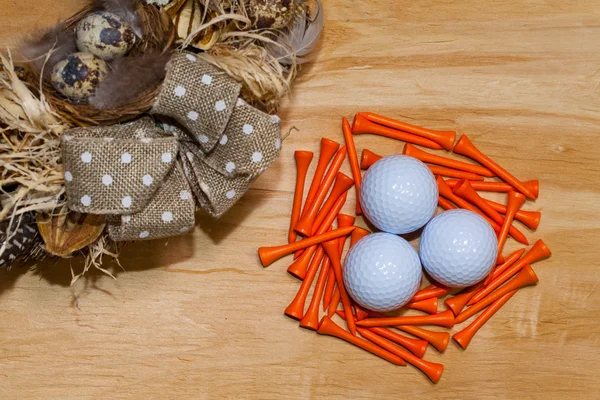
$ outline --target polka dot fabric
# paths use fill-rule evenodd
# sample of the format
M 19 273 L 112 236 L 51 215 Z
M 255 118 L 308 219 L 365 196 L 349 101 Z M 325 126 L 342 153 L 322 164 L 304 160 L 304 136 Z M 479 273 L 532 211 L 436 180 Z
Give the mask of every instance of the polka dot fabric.
M 270 115 L 263 113 L 243 101 L 237 104 L 222 137 L 226 137 L 225 144 L 219 144 L 207 158 L 206 162 L 214 169 L 221 172 L 226 176 L 245 175 L 253 179 L 262 173 L 278 156 L 279 150 L 275 144 L 277 139 L 280 139 L 280 124 L 272 121 Z
M 223 136 L 227 140 L 221 140 L 212 152 L 204 154 L 192 143 L 182 143 L 182 151 L 188 155 L 182 158 L 185 167 L 194 178 L 188 180 L 202 207 L 215 217 L 220 217 L 240 199 L 249 189 L 253 181 L 269 166 L 274 162 L 280 151 L 281 146 L 280 125 L 279 120 L 274 120 L 271 116 L 257 110 L 240 100 L 237 104 Z M 250 133 L 248 126 L 252 126 L 252 132 Z
M 220 217 L 248 191 L 252 183 L 277 157 L 281 147 L 280 120 L 254 108 L 239 98 L 240 85 L 219 70 L 207 64 L 197 57 L 187 53 L 174 55 L 161 91 L 151 112 L 153 118 L 145 117 L 133 123 L 122 125 L 73 129 L 63 136 L 63 158 L 69 208 L 79 212 L 106 215 L 110 237 L 115 241 L 148 240 L 178 235 L 193 229 L 196 204 L 200 205 L 214 217 Z
M 219 217 L 232 207 L 249 189 L 253 180 L 274 162 L 281 150 L 280 119 L 257 110 L 241 99 L 237 99 L 230 119 L 224 131 L 210 152 L 206 152 L 198 143 L 202 144 L 201 135 L 194 135 L 197 139 L 193 141 L 187 140 L 190 136 L 179 124 L 167 124 L 168 131 L 180 140 L 181 162 L 193 192 L 201 206 L 214 217 Z
M 179 144 L 176 138 L 157 129 L 152 119 L 145 117 L 131 124 L 107 127 L 82 128 L 69 131 L 69 140 L 63 143 L 63 156 L 66 172 L 70 179 L 67 183 L 67 195 L 69 208 L 82 212 L 97 214 L 106 214 L 109 236 L 116 241 L 147 240 L 179 235 L 183 229 L 189 230 L 194 226 L 195 202 L 192 196 L 173 196 L 173 193 L 189 192 L 190 188 L 180 167 L 176 162 Z M 81 152 L 92 154 L 91 163 L 83 163 Z
M 111 238 L 116 241 L 149 240 L 181 235 L 183 227 L 187 231 L 191 230 L 195 223 L 195 202 L 192 196 L 181 196 L 181 191 L 190 191 L 181 166 L 177 165 L 169 173 L 164 182 L 157 191 L 152 199 L 143 211 L 132 215 L 126 220 L 116 216 L 110 217 L 108 230 Z
M 84 213 L 99 214 L 132 214 L 142 211 L 148 200 L 152 197 L 175 164 L 174 160 L 178 152 L 179 144 L 175 138 L 162 136 L 154 128 L 153 120 L 145 118 L 136 123 L 118 126 L 104 127 L 79 128 L 68 131 L 71 139 L 62 143 L 63 160 L 65 169 L 68 206 L 71 210 Z M 107 142 L 105 138 L 115 139 Z
M 214 217 L 220 217 L 236 203 L 250 188 L 252 181 L 247 176 L 241 175 L 226 177 L 220 172 L 214 169 L 204 162 L 198 162 L 197 156 L 193 154 L 193 161 L 189 161 L 186 157 L 182 159 L 184 165 L 188 168 L 194 179 L 190 179 L 191 186 L 200 204 L 208 213 Z
M 221 70 L 209 64 L 186 52 L 182 52 L 173 56 L 166 79 L 151 112 L 155 114 L 168 116 L 176 121 L 179 125 L 195 135 L 203 151 L 207 153 L 217 144 L 223 133 L 231 116 L 240 92 L 240 85 Z

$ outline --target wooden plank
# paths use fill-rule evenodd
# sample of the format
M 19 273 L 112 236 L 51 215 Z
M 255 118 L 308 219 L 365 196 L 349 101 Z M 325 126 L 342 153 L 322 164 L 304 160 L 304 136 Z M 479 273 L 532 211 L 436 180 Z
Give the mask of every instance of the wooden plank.
M 600 104 L 599 10 L 597 1 L 395 1 L 356 1 L 328 0 L 326 28 L 315 63 L 305 66 L 281 112 L 285 131 L 298 127 L 285 142 L 280 160 L 258 180 L 239 204 L 218 222 L 202 215 L 194 234 L 174 239 L 128 246 L 121 261 L 127 273 L 112 265 L 119 278 L 115 281 L 96 272 L 70 289 L 70 266 L 79 267 L 76 260 L 44 266 L 43 272 L 0 271 L 0 398 L 97 398 L 108 395 L 119 398 L 274 398 L 307 399 L 411 397 L 478 399 L 595 398 L 600 387 L 596 374 L 600 353 L 597 331 L 600 312 L 597 243 L 600 238 L 599 140 Z M 525 231 L 531 241 L 542 237 L 555 255 L 534 267 L 540 278 L 539 286 L 520 291 L 479 333 L 465 352 L 451 344 L 443 356 L 429 349 L 426 358 L 447 365 L 441 382 L 435 386 L 413 368 L 398 368 L 338 340 L 304 331 L 282 314 L 299 283 L 285 273 L 289 258 L 263 270 L 256 256 L 256 247 L 285 242 L 295 174 L 293 152 L 298 149 L 317 151 L 320 136 L 342 141 L 340 117 L 368 110 L 436 129 L 455 129 L 468 135 L 482 150 L 523 180 L 538 178 L 541 182 L 541 198 L 525 208 L 544 211 L 538 232 Z M 17 36 L 73 14 L 85 1 L 4 0 L 0 20 L 0 43 L 7 45 Z M 401 151 L 402 143 L 367 135 L 356 138 L 357 146 L 385 155 Z M 351 199 L 344 210 L 351 213 L 355 204 Z M 509 241 L 507 251 L 518 247 L 514 241 Z

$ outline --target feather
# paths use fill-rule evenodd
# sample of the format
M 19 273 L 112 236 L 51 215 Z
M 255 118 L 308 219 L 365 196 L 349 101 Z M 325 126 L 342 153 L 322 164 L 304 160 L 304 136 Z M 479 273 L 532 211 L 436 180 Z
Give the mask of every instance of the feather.
M 323 29 L 324 25 L 324 13 L 321 0 L 316 0 L 316 7 L 314 19 L 307 22 L 307 17 L 305 14 L 298 16 L 288 31 L 280 34 L 277 39 L 278 45 L 273 45 L 269 46 L 269 51 L 281 64 L 290 65 L 294 63 L 300 64 L 309 61 L 307 57 L 316 45 Z
M 143 27 L 141 18 L 137 10 L 137 0 L 96 0 L 96 3 L 99 7 L 120 17 L 131 26 L 138 37 L 143 38 Z
M 93 107 L 104 110 L 130 103 L 143 93 L 157 86 L 164 80 L 166 73 L 166 67 L 171 57 L 171 53 L 164 53 L 154 52 L 136 56 L 132 56 L 116 59 L 112 64 L 112 70 L 106 79 L 100 83 L 96 92 L 88 101 Z
M 10 269 L 12 263 L 21 258 L 30 248 L 34 244 L 38 232 L 34 217 L 32 213 L 25 213 L 22 217 L 11 220 L 10 218 L 0 222 L 0 268 Z
M 53 66 L 59 61 L 68 55 L 77 51 L 77 49 L 74 30 L 67 30 L 63 22 L 58 22 L 54 27 L 47 29 L 36 35 L 30 35 L 22 41 L 20 48 L 20 52 L 25 59 L 30 61 L 34 69 L 41 74 L 43 72 L 45 77 L 49 77 Z M 51 53 L 46 61 L 49 52 Z

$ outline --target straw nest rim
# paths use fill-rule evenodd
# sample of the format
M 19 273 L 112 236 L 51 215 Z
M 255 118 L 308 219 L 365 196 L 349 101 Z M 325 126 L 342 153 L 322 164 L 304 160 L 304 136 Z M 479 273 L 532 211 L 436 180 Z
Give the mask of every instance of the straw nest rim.
M 143 92 L 135 99 L 127 104 L 121 105 L 115 108 L 103 110 L 98 109 L 87 103 L 73 103 L 59 93 L 47 79 L 41 79 L 40 75 L 28 64 L 23 64 L 25 72 L 23 79 L 32 87 L 41 87 L 46 99 L 51 106 L 60 116 L 64 120 L 76 126 L 109 125 L 120 123 L 134 119 L 151 108 L 163 82 L 157 83 Z M 170 20 L 160 12 L 160 8 L 137 1 L 137 10 L 142 22 L 144 37 L 136 43 L 129 55 L 141 55 L 149 51 L 156 51 L 165 52 L 172 48 L 175 38 L 174 28 Z M 79 22 L 89 13 L 102 9 L 96 5 L 90 4 L 65 21 L 65 28 L 74 30 Z

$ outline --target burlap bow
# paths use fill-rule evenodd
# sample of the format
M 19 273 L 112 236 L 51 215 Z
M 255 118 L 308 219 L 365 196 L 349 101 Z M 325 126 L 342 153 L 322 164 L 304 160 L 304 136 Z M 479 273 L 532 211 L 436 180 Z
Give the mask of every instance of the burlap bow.
M 177 235 L 189 231 L 194 224 L 195 203 L 193 193 L 200 206 L 215 217 L 221 216 L 248 190 L 252 182 L 277 158 L 281 145 L 279 117 L 268 115 L 252 107 L 239 98 L 240 85 L 221 71 L 201 61 L 189 53 L 179 53 L 172 58 L 165 81 L 151 113 L 156 118 L 169 117 L 170 124 L 158 124 L 149 116 L 129 124 L 100 127 L 79 128 L 68 131 L 63 137 L 62 146 L 68 208 L 78 212 L 106 215 L 110 236 L 115 241 L 150 239 Z

